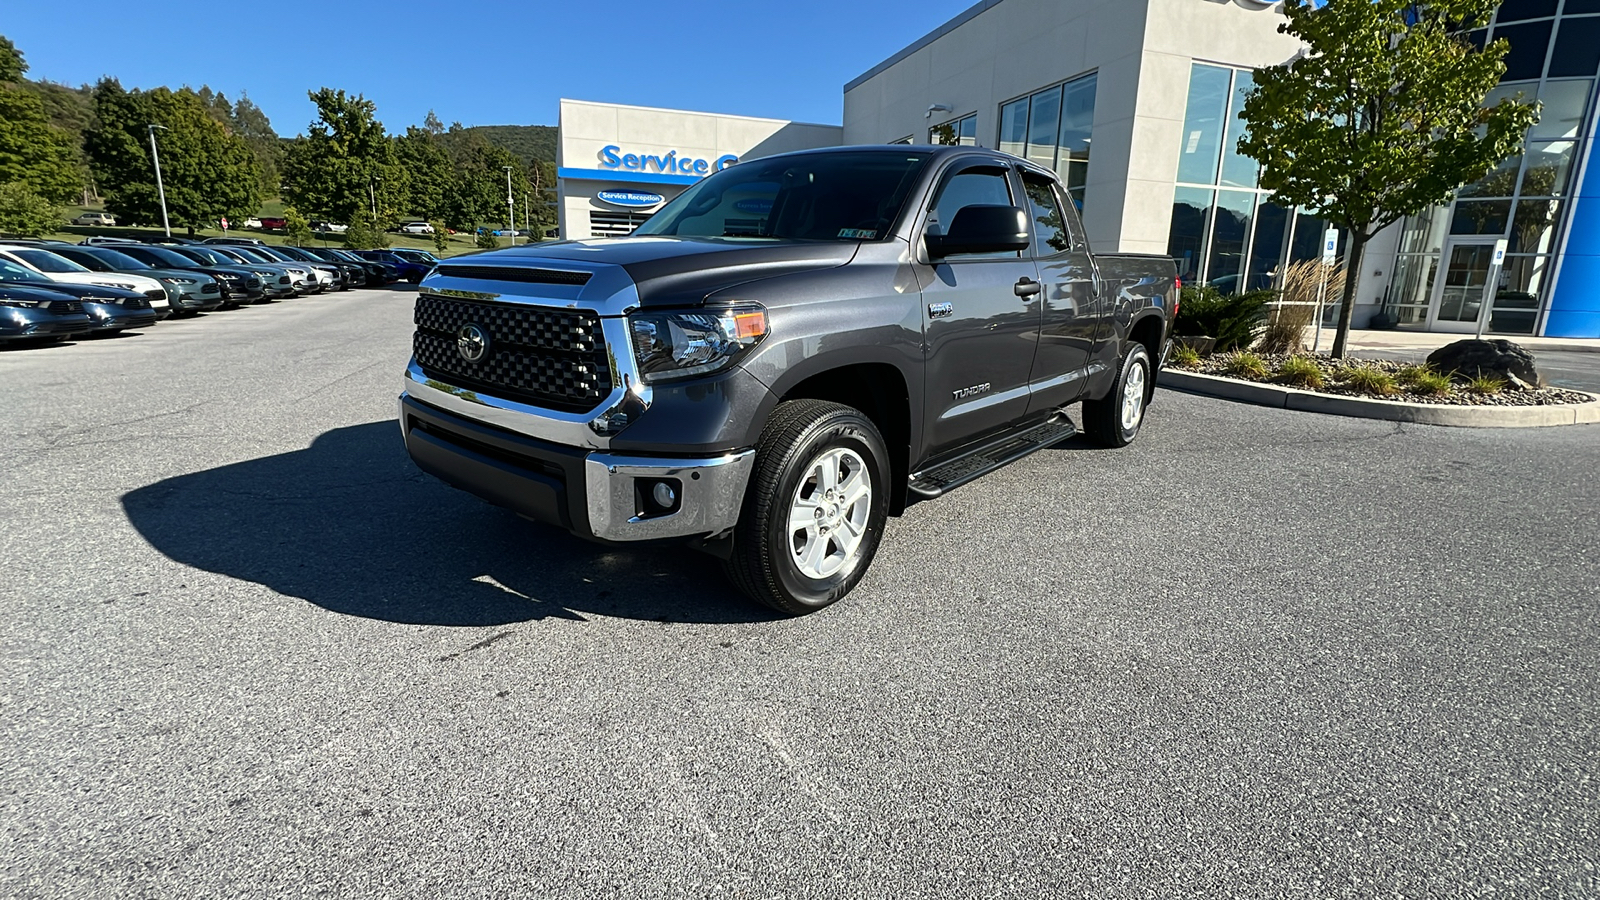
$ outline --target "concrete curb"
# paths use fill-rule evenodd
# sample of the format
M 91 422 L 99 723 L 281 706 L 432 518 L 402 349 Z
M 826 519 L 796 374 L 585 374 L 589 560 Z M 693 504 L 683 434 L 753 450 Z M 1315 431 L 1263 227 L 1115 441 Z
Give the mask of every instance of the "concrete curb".
M 1161 386 L 1181 391 L 1283 409 L 1439 426 L 1493 428 L 1536 427 L 1600 423 L 1600 396 L 1591 394 L 1591 402 L 1580 404 L 1520 407 L 1435 405 L 1324 394 L 1171 369 L 1161 371 L 1158 382 Z

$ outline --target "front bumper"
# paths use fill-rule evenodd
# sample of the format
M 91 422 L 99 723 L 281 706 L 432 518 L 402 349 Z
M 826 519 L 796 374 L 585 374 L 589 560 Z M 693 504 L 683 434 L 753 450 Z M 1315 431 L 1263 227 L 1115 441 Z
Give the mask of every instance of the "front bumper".
M 11 309 L 0 308 L 0 340 L 24 340 L 33 338 L 67 336 L 89 332 L 93 326 L 90 317 L 86 313 L 56 314 L 29 308 Z
M 405 393 L 399 397 L 399 419 L 408 453 L 419 468 L 460 489 L 534 520 L 558 526 L 583 537 L 610 542 L 624 542 L 713 537 L 728 532 L 737 522 L 754 459 L 754 450 L 691 458 L 611 454 L 555 444 L 511 432 L 424 404 Z M 649 489 L 657 482 L 667 481 L 679 499 L 672 509 L 653 508 Z
M 195 291 L 180 293 L 170 298 L 170 305 L 173 311 L 212 311 L 217 309 L 224 303 L 220 293 L 206 294 Z

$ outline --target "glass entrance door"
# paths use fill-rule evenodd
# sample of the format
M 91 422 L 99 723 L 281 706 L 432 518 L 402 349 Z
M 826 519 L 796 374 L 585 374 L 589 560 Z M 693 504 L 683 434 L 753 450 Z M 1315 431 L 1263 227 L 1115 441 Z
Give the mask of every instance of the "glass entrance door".
M 1475 332 L 1483 300 L 1494 249 L 1494 239 L 1475 238 L 1468 240 L 1451 240 L 1443 251 L 1445 263 L 1436 281 L 1433 313 L 1429 326 L 1430 330 L 1456 332 Z

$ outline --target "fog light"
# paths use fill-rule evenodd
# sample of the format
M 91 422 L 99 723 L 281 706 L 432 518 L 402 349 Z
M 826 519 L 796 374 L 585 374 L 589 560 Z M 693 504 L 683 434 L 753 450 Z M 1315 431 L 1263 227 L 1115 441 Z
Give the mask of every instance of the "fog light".
M 671 509 L 675 507 L 677 502 L 677 494 L 673 487 L 666 481 L 658 481 L 652 489 L 651 496 L 656 505 L 663 509 Z

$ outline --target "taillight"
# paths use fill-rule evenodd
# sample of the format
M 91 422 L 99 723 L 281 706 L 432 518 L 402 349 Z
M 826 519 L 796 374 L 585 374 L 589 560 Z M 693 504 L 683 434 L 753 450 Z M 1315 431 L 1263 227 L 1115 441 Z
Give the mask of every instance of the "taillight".
M 1182 285 L 1181 278 L 1175 278 L 1173 309 L 1173 316 L 1176 317 L 1179 311 L 1181 304 L 1181 295 Z

